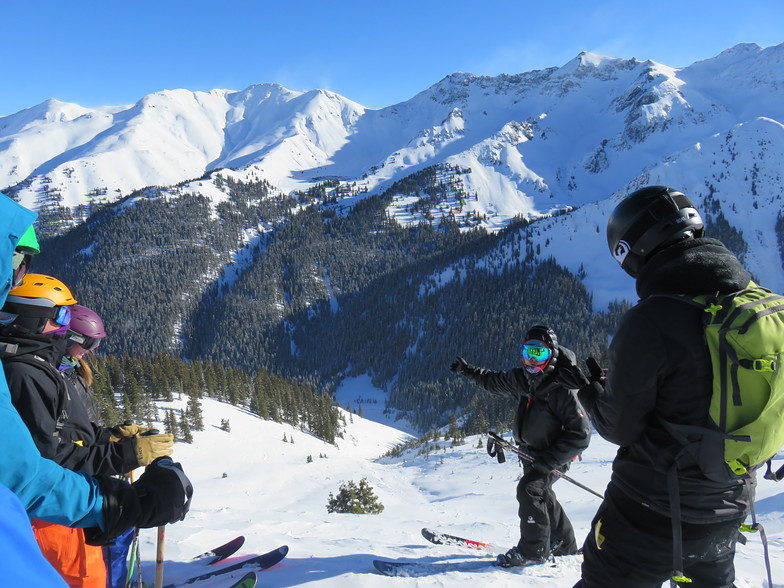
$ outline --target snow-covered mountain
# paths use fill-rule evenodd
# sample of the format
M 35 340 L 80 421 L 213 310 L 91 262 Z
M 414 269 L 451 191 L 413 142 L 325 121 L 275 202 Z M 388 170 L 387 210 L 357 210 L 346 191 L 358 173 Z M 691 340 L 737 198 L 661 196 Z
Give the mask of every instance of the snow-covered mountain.
M 616 59 L 584 52 L 561 67 L 512 75 L 484 77 L 455 73 L 405 102 L 377 110 L 368 109 L 344 97 L 322 90 L 295 92 L 276 84 L 260 84 L 241 91 L 164 91 L 146 96 L 134 105 L 91 109 L 52 100 L 0 119 L 0 186 L 7 186 L 25 205 L 36 208 L 53 199 L 70 208 L 97 198 L 112 200 L 148 185 L 167 186 L 197 178 L 222 167 L 243 178 L 263 178 L 285 192 L 308 187 L 326 179 L 336 179 L 362 193 L 375 193 L 423 167 L 446 162 L 471 172 L 460 175 L 464 192 L 477 196 L 464 207 L 485 217 L 489 228 L 503 225 L 514 215 L 534 217 L 556 209 L 602 200 L 674 155 L 760 117 L 783 122 L 784 45 L 765 48 L 746 43 L 680 70 L 650 61 Z M 693 169 L 694 178 L 705 174 L 703 169 Z
M 323 588 L 417 586 L 423 588 L 447 586 L 473 588 L 477 586 L 569 588 L 580 578 L 580 559 L 575 556 L 560 558 L 557 566 L 545 565 L 509 571 L 491 566 L 494 555 L 429 544 L 419 533 L 426 526 L 492 543 L 499 552 L 515 545 L 519 533 L 515 487 L 521 470 L 511 458 L 501 465 L 487 455 L 475 435 L 456 447 L 441 438 L 425 453 L 420 446 L 395 457 L 378 457 L 411 437 L 388 425 L 345 413 L 347 424 L 344 437 L 331 446 L 292 426 L 264 421 L 241 409 L 205 398 L 202 405 L 206 431 L 194 433 L 194 444 L 176 443 L 173 457 L 183 465 L 195 488 L 191 512 L 184 521 L 166 527 L 164 575 L 166 582 L 182 579 L 201 571 L 189 559 L 240 534 L 247 538 L 238 556 L 266 552 L 286 543 L 291 549 L 282 563 L 260 574 L 260 585 L 277 587 L 308 586 Z M 755 510 L 768 535 L 774 581 L 784 578 L 784 560 L 780 557 L 784 536 L 784 501 L 775 482 L 760 480 Z M 328 494 L 337 494 L 340 484 L 366 478 L 385 509 L 380 515 L 326 513 Z M 574 463 L 568 475 L 589 487 L 602 493 L 610 476 L 615 447 L 595 435 L 582 460 Z M 561 479 L 554 489 L 573 523 L 579 543 L 584 539 L 600 499 Z M 737 588 L 762 588 L 766 584 L 761 542 L 756 533 L 737 549 Z M 379 575 L 371 563 L 375 559 L 453 565 L 451 571 L 414 578 L 391 578 Z M 337 396 L 381 421 L 382 396 L 362 379 L 346 383 Z M 142 577 L 148 581 L 154 576 L 156 530 L 141 531 Z M 197 586 L 225 586 L 225 581 L 207 581 Z M 220 429 L 220 423 L 229 420 L 231 433 Z M 181 410 L 185 402 L 165 404 Z M 371 402 L 358 404 L 359 397 Z

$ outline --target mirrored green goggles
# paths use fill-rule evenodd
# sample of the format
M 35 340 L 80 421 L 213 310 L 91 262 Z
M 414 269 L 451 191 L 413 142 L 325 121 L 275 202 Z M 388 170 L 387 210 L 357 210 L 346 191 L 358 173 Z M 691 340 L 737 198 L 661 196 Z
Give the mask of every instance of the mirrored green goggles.
M 547 361 L 552 355 L 552 349 L 543 342 L 539 340 L 527 340 L 522 346 L 521 352 L 523 359 L 541 362 Z

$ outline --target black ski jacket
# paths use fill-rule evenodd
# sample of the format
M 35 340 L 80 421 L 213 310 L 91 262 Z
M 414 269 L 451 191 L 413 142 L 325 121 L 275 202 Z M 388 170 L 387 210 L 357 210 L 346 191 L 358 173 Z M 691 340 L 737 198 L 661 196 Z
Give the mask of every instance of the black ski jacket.
M 661 514 L 670 516 L 666 473 L 680 447 L 660 424 L 660 419 L 681 424 L 706 426 L 712 389 L 711 359 L 703 334 L 702 309 L 666 295 L 683 294 L 693 296 L 712 293 L 728 293 L 745 288 L 752 278 L 732 253 L 715 239 L 688 239 L 669 246 L 652 257 L 643 267 L 636 284 L 640 301 L 623 316 L 610 345 L 607 381 L 603 393 L 595 387 L 582 388 L 579 396 L 598 432 L 607 440 L 620 446 L 613 464 L 611 483 L 631 498 Z M 679 463 L 679 488 L 683 522 L 702 523 L 741 518 L 748 510 L 756 482 L 753 476 L 747 487 L 742 480 L 720 483 L 705 478 L 693 462 L 684 457 Z
M 80 367 L 78 366 L 64 368 L 60 367 L 61 372 L 76 391 L 80 400 L 84 406 L 87 415 L 90 421 L 95 424 L 101 426 L 104 424 L 101 420 L 100 414 L 91 391 L 80 371 Z
M 579 401 L 575 390 L 570 390 L 555 381 L 554 372 L 542 376 L 529 374 L 521 367 L 506 371 L 493 371 L 468 365 L 461 373 L 493 395 L 513 399 L 518 403 L 513 430 L 514 438 L 523 450 L 545 463 L 551 469 L 556 469 L 572 461 L 588 447 L 591 433 L 590 423 Z M 559 361 L 565 361 L 568 356 L 574 365 L 574 352 L 559 345 Z
M 67 343 L 65 337 L 46 335 L 0 336 L 0 342 L 2 361 L 13 404 L 27 426 L 41 455 L 69 469 L 93 475 L 101 474 L 110 475 L 126 473 L 138 466 L 132 443 L 115 443 L 109 441 L 109 430 L 91 422 L 86 410 L 76 391 L 55 366 L 59 366 Z

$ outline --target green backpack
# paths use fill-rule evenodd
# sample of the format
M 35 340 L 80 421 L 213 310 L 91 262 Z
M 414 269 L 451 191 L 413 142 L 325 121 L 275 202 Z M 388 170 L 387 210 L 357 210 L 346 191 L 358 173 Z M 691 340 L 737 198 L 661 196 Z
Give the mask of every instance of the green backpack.
M 705 338 L 710 352 L 713 374 L 713 392 L 709 411 L 711 426 L 707 428 L 670 424 L 665 425 L 696 461 L 707 477 L 719 481 L 741 477 L 763 464 L 768 463 L 767 477 L 771 477 L 769 460 L 784 446 L 784 298 L 750 282 L 746 289 L 729 294 L 678 298 L 699 306 L 705 313 Z
M 784 467 L 773 473 L 770 461 L 784 445 L 784 298 L 756 285 L 752 280 L 745 289 L 725 295 L 679 296 L 675 297 L 704 309 L 705 338 L 710 353 L 713 376 L 713 391 L 709 410 L 710 422 L 707 427 L 681 425 L 661 420 L 662 424 L 683 447 L 668 471 L 668 482 L 673 528 L 673 570 L 670 585 L 691 581 L 683 575 L 683 558 L 680 519 L 680 504 L 677 473 L 679 457 L 688 453 L 708 478 L 721 482 L 736 481 L 749 484 L 751 471 L 767 463 L 765 478 L 779 480 L 784 476 Z M 761 533 L 769 586 L 772 582 L 767 542 L 762 524 L 757 523 L 752 502 L 750 509 L 752 523 L 742 525 L 742 530 Z

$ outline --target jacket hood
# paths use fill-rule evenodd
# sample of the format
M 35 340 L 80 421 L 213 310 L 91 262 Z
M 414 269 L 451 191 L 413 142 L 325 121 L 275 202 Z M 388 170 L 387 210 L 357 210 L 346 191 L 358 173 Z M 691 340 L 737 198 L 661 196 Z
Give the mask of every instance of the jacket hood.
M 744 269 L 737 257 L 718 240 L 705 238 L 681 240 L 663 249 L 646 262 L 639 274 L 636 284 L 637 292 L 641 299 L 657 294 L 676 294 L 693 295 L 733 292 L 747 287 L 752 278 L 748 271 Z

